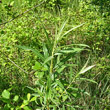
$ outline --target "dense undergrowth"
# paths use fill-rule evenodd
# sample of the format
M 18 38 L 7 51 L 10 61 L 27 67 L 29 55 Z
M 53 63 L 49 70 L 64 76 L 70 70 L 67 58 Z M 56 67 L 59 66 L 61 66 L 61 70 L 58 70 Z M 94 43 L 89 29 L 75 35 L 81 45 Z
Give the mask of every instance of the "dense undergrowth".
M 46 0 L 43 2 L 40 0 L 37 3 L 36 0 L 24 0 L 20 1 L 16 0 L 15 1 L 11 0 L 6 1 L 4 0 L 0 5 L 0 109 L 3 110 L 55 110 L 110 110 L 110 10 L 110 1 L 108 0 L 103 1 L 97 0 L 51 0 Z M 38 6 L 37 5 L 42 2 L 42 4 Z M 36 6 L 36 8 L 32 8 Z

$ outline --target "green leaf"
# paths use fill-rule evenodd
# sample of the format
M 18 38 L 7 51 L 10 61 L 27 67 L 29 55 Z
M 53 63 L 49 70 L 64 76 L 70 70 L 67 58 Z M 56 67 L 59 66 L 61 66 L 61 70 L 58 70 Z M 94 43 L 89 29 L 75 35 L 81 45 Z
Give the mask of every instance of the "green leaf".
M 78 46 L 81 48 L 82 47 L 84 49 L 86 47 L 90 48 L 91 47 L 85 44 L 69 44 L 71 45 L 66 45 L 60 46 L 56 49 L 65 48 L 73 48 L 73 46 Z M 75 48 L 76 47 L 74 47 L 74 48 Z
M 21 108 L 23 108 L 30 103 L 29 102 L 28 100 L 23 100 L 23 102 L 21 106 L 19 107 Z
M 64 34 L 62 35 L 64 36 L 68 34 L 70 32 L 77 28 L 82 26 L 82 25 L 86 23 L 83 23 L 79 25 L 75 27 L 74 27 L 69 30 Z
M 65 65 L 61 65 L 63 66 L 61 67 L 56 71 L 59 73 L 60 73 L 67 67 Z
M 83 69 L 78 73 L 81 74 L 82 74 L 86 72 L 95 66 L 96 65 L 92 65 L 92 66 L 87 67 Z
M 41 70 L 43 71 L 47 71 L 48 69 L 48 68 L 45 64 L 44 67 L 43 66 Z
M 32 110 L 30 107 L 26 106 L 22 108 L 25 110 Z
M 4 109 L 2 110 L 10 110 L 11 108 L 10 104 L 5 104 Z
M 90 58 L 90 55 L 89 57 L 85 64 L 81 70 L 85 69 L 86 68 Z
M 49 48 L 51 53 L 52 49 L 52 46 L 53 48 L 52 41 L 49 37 L 48 33 L 43 23 L 39 17 L 38 18 L 42 24 L 42 26 L 46 35 L 46 39 L 47 39 L 46 43 L 48 47 L 48 50 Z
M 83 47 L 87 47 L 89 48 L 91 47 L 85 44 L 71 44 L 74 45 Z
M 70 53 L 72 54 L 65 55 L 67 56 L 62 59 L 62 61 L 61 59 L 59 63 L 55 65 L 54 69 L 58 68 L 58 69 L 63 65 L 65 65 L 63 64 L 71 58 L 71 57 L 75 55 L 75 53 Z
M 31 98 L 30 102 L 35 101 L 37 98 L 37 96 L 35 96 Z
M 36 92 L 36 88 L 31 88 L 33 87 L 26 86 L 27 88 L 35 92 Z
M 60 87 L 63 89 L 65 89 L 63 85 L 60 80 L 56 80 L 56 82 L 59 86 Z
M 90 93 L 86 92 L 83 93 L 85 94 L 89 96 L 90 96 Z
M 43 51 L 45 59 L 46 57 L 47 59 L 49 55 L 48 50 L 45 44 L 43 46 Z
M 63 98 L 63 102 L 67 100 L 68 99 L 68 95 L 63 95 L 62 100 Z
M 43 77 L 44 73 L 45 72 L 35 72 L 34 75 L 40 79 Z
M 41 64 L 39 62 L 35 62 L 35 66 L 33 66 L 33 69 L 36 70 L 40 70 L 41 68 Z
M 71 94 L 75 97 L 77 97 L 77 93 L 73 93 Z
M 74 48 L 72 49 L 73 48 L 69 49 L 60 50 L 59 53 L 67 53 L 65 54 L 71 53 L 80 52 L 85 49 L 78 48 Z
M 92 82 L 92 83 L 99 84 L 95 81 L 90 79 L 84 78 L 77 78 L 77 80 L 78 80 L 82 81 L 80 80 Z
M 13 6 L 14 2 L 13 0 L 10 4 L 10 6 Z
M 9 103 L 7 104 L 11 103 L 9 99 L 4 98 L 0 98 L 0 100 L 1 100 L 5 103 Z
M 63 110 L 66 110 L 64 104 L 63 106 Z
M 34 52 L 40 59 L 44 62 L 45 59 L 43 55 L 37 50 L 35 50 L 29 47 L 17 45 L 17 47 L 22 49 Z
M 60 29 L 59 28 L 60 31 L 59 32 L 55 37 L 56 41 L 59 42 L 57 41 L 61 40 L 61 35 L 66 24 L 68 20 L 67 18 L 67 20 L 63 22 Z
M 52 47 L 53 47 L 51 43 L 51 41 L 49 37 L 48 33 L 45 28 L 43 24 L 42 24 L 44 31 L 46 35 L 47 40 L 48 50 L 49 48 L 51 52 L 52 51 Z
M 2 97 L 6 99 L 10 99 L 10 92 L 8 90 L 4 90 L 2 93 Z
M 27 95 L 27 99 L 29 102 L 31 95 L 29 92 Z
M 14 102 L 18 101 L 19 97 L 18 95 L 15 95 L 13 99 L 13 101 L 16 101 Z
M 43 65 L 50 61 L 53 57 L 51 56 L 49 57 L 44 61 Z

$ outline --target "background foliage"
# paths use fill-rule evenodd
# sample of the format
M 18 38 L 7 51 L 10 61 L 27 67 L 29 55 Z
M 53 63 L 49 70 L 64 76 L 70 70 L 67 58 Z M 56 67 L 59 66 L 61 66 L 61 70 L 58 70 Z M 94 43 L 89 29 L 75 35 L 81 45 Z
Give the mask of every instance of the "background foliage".
M 1 109 L 8 110 L 18 110 L 22 109 L 27 110 L 42 109 L 64 110 L 68 109 L 77 110 L 110 110 L 110 84 L 110 66 L 110 25 L 110 1 L 108 0 L 45 0 L 41 5 L 36 8 L 31 9 L 33 7 L 41 3 L 43 1 L 29 0 L 3 0 L 0 4 L 0 94 L 0 105 Z M 53 63 L 52 75 L 50 75 L 50 69 Z M 58 41 L 57 45 L 53 42 L 56 38 Z M 82 24 L 83 25 L 73 30 L 73 28 L 78 26 Z M 29 9 L 31 10 L 25 13 L 23 13 Z M 58 40 L 58 36 L 62 39 Z M 72 30 L 71 33 L 67 30 Z M 55 48 L 54 52 L 51 49 Z M 52 51 L 54 54 L 52 56 Z M 69 33 L 65 35 L 65 33 Z M 54 60 L 52 60 L 54 56 Z

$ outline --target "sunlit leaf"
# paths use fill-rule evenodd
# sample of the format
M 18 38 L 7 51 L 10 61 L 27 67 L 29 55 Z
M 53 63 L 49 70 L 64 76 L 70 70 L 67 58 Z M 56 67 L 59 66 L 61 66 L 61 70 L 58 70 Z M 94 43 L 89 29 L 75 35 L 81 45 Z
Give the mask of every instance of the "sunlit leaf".
M 40 70 L 41 68 L 41 64 L 40 63 L 36 61 L 35 63 L 35 67 L 34 65 L 33 68 L 35 70 Z
M 13 99 L 13 101 L 16 101 L 14 102 L 18 101 L 19 97 L 18 95 L 15 95 Z
M 80 71 L 79 74 L 82 74 L 86 72 L 95 66 L 96 65 L 92 65 L 92 66 L 87 67 Z
M 57 41 L 57 43 L 60 39 L 61 41 L 61 35 L 66 24 L 68 20 L 67 20 L 63 22 L 60 29 L 58 30 L 60 30 L 58 34 L 57 34 L 55 38 Z
M 86 23 L 84 23 L 79 25 L 75 27 L 74 27 L 69 30 L 64 34 L 62 35 L 64 36 L 75 29 L 79 27 L 80 27 Z
M 26 106 L 22 108 L 25 110 L 32 110 L 30 107 Z
M 97 82 L 91 79 L 83 78 L 78 78 L 77 81 L 79 79 L 81 81 L 86 81 L 91 82 L 97 84 L 99 84 Z
M 31 95 L 29 92 L 27 95 L 27 99 L 29 102 Z
M 49 53 L 47 48 L 45 44 L 43 46 L 44 57 L 47 58 L 49 57 Z
M 30 102 L 32 102 L 36 100 L 37 96 L 35 96 L 31 98 Z
M 69 49 L 60 50 L 59 53 L 66 53 L 66 54 L 70 53 L 79 52 L 83 50 L 84 49 L 78 48 L 74 48 L 72 49 L 73 48 Z
M 8 90 L 4 90 L 2 93 L 2 97 L 6 99 L 10 99 L 10 92 Z

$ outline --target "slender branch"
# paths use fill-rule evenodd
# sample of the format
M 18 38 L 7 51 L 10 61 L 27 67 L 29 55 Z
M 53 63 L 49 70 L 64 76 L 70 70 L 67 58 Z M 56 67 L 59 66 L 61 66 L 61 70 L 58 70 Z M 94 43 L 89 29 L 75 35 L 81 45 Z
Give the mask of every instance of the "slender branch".
M 8 21 L 5 22 L 0 24 L 1 25 L 7 24 L 8 23 L 14 20 L 19 17 L 20 17 L 26 13 L 34 9 L 35 8 L 36 8 L 45 2 L 45 0 L 44 1 L 37 5 L 36 5 L 33 7 L 27 10 L 13 18 Z
M 50 67 L 50 74 L 54 73 L 53 72 L 53 68 L 54 58 L 54 54 L 56 46 L 56 38 L 55 40 L 52 51 L 52 57 Z
M 25 73 L 28 74 L 28 72 L 27 72 L 23 69 L 20 67 L 14 62 L 9 58 L 6 58 L 11 62 L 18 68 Z

